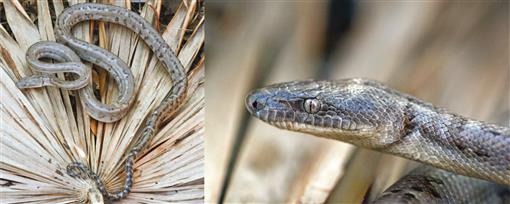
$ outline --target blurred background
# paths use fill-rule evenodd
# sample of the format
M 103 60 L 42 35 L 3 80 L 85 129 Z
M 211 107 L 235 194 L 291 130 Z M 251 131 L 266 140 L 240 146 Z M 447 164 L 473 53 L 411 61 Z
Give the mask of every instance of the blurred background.
M 353 77 L 364 77 L 379 80 L 397 89 L 469 117 L 509 126 L 510 68 L 509 3 L 505 1 L 412 2 L 396 1 L 264 1 L 222 1 L 208 0 L 207 4 L 206 41 L 207 68 L 206 99 L 206 202 L 261 202 L 268 203 L 289 202 L 312 203 L 361 203 L 371 201 L 386 188 L 415 166 L 414 162 L 364 149 L 360 149 L 348 144 L 277 129 L 249 116 L 244 106 L 244 98 L 250 90 L 273 83 L 311 78 L 324 79 L 339 79 Z

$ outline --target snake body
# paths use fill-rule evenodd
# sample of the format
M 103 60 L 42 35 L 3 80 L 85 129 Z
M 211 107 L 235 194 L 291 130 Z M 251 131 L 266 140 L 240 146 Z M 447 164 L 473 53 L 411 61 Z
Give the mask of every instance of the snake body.
M 378 82 L 366 79 L 355 78 L 335 81 L 298 81 L 276 84 L 251 92 L 246 99 L 246 105 L 249 112 L 254 116 L 270 124 L 283 129 L 307 133 L 317 136 L 343 141 L 359 146 L 399 156 L 410 159 L 458 174 L 486 180 L 505 185 L 510 185 L 510 128 L 474 120 L 454 114 L 409 95 L 394 90 Z
M 27 60 L 33 69 L 46 73 L 25 78 L 20 80 L 17 85 L 21 88 L 32 88 L 50 85 L 70 89 L 79 89 L 80 97 L 85 108 L 92 117 L 102 122 L 113 122 L 123 117 L 127 112 L 130 105 L 134 99 L 134 82 L 132 74 L 127 65 L 119 57 L 104 49 L 73 37 L 71 32 L 73 27 L 83 21 L 95 20 L 119 24 L 125 26 L 139 35 L 162 63 L 170 75 L 173 85 L 170 91 L 163 100 L 149 116 L 141 136 L 129 151 L 126 157 L 125 165 L 126 177 L 123 190 L 112 193 L 108 192 L 100 178 L 84 164 L 77 162 L 70 164 L 67 168 L 69 175 L 76 177 L 84 173 L 90 178 L 94 180 L 101 193 L 111 200 L 116 200 L 126 197 L 131 190 L 133 175 L 133 163 L 136 156 L 147 143 L 158 127 L 160 116 L 171 111 L 175 111 L 184 99 L 187 85 L 186 71 L 173 51 L 155 29 L 139 15 L 124 8 L 110 5 L 90 3 L 75 4 L 67 8 L 58 16 L 55 31 L 57 42 L 39 42 L 30 47 L 27 53 Z M 119 96 L 117 101 L 112 104 L 103 104 L 96 99 L 93 93 L 92 86 L 84 81 L 90 81 L 90 70 L 82 70 L 85 66 L 81 63 L 80 58 L 93 63 L 107 70 L 117 83 L 119 87 Z M 56 73 L 65 71 L 77 74 L 80 78 L 69 82 L 64 82 L 47 73 Z M 61 62 L 56 64 L 42 62 L 39 58 L 49 58 Z M 66 51 L 58 51 L 63 48 Z
M 429 166 L 422 165 L 398 181 L 382 193 L 383 194 L 372 203 L 377 204 L 385 204 L 406 203 L 410 204 L 419 203 L 452 203 L 475 204 L 487 203 L 488 204 L 505 204 L 510 202 L 510 188 L 483 180 L 463 176 Z
M 39 42 L 30 46 L 26 56 L 27 62 L 33 69 L 47 74 L 43 74 L 35 75 L 24 78 L 17 82 L 17 87 L 22 89 L 31 88 L 36 88 L 46 86 L 55 86 L 64 89 L 73 90 L 82 88 L 88 85 L 92 71 L 86 67 L 81 61 L 79 56 L 73 51 L 70 48 L 58 43 L 46 42 Z M 51 73 L 59 73 L 62 72 L 68 72 L 73 73 L 79 76 L 79 78 L 73 81 L 68 81 L 62 80 L 50 74 Z M 38 60 L 42 58 L 51 58 L 61 63 L 54 64 Z

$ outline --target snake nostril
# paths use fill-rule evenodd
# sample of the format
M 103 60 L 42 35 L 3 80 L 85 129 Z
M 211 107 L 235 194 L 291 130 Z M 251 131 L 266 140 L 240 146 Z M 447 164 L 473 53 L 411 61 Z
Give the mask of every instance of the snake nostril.
M 264 104 L 259 102 L 256 100 L 254 100 L 251 105 L 252 105 L 253 109 L 255 110 L 259 110 L 263 108 L 264 108 Z
M 248 94 L 247 98 L 246 96 L 245 105 L 246 107 L 250 113 L 254 113 L 259 111 L 266 107 L 266 103 L 265 99 L 262 95 L 256 92 L 255 92 Z

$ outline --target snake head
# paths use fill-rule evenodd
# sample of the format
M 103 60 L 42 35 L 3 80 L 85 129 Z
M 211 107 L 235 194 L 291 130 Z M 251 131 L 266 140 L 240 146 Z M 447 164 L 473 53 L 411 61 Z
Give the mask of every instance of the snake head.
M 405 100 L 398 100 L 403 97 L 394 94 L 378 82 L 362 79 L 351 79 L 339 81 L 315 81 L 311 80 L 290 82 L 271 85 L 267 87 L 253 91 L 247 96 L 245 104 L 250 114 L 276 127 L 285 129 L 343 141 L 370 148 L 381 148 L 397 141 L 403 132 L 404 120 Z

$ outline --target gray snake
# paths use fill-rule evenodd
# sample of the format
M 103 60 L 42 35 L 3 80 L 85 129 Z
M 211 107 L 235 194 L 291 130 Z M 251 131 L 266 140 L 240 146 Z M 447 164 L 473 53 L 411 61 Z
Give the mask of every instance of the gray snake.
M 40 42 L 33 45 L 27 50 L 27 61 L 34 70 L 44 73 L 21 79 L 16 85 L 20 88 L 35 88 L 45 86 L 54 86 L 65 89 L 78 90 L 83 105 L 91 117 L 103 122 L 113 122 L 122 118 L 127 112 L 134 99 L 134 83 L 133 76 L 126 63 L 112 53 L 102 48 L 75 38 L 71 32 L 72 28 L 79 23 L 84 21 L 95 20 L 119 24 L 125 26 L 139 35 L 162 63 L 169 74 L 173 83 L 172 87 L 163 100 L 149 116 L 142 134 L 135 144 L 130 149 L 126 156 L 125 167 L 126 176 L 123 189 L 113 193 L 108 191 L 99 177 L 85 165 L 79 162 L 75 162 L 67 166 L 67 171 L 70 176 L 77 177 L 84 174 L 94 180 L 101 193 L 111 200 L 116 200 L 126 197 L 131 190 L 133 179 L 133 163 L 138 153 L 142 150 L 156 130 L 161 116 L 177 109 L 182 102 L 186 93 L 187 79 L 185 70 L 174 52 L 154 28 L 139 15 L 124 8 L 104 4 L 85 3 L 74 5 L 65 9 L 57 18 L 55 33 L 57 42 Z M 82 64 L 80 59 L 93 63 L 107 70 L 114 79 L 119 87 L 119 99 L 112 104 L 104 104 L 95 98 L 90 80 L 90 70 Z M 70 72 L 79 76 L 73 81 L 67 81 L 56 78 L 53 73 Z M 58 63 L 41 62 L 40 58 L 47 58 L 57 61 Z
M 246 107 L 251 114 L 261 120 L 279 128 L 306 133 L 318 136 L 350 143 L 362 147 L 407 158 L 441 169 L 457 174 L 475 178 L 477 182 L 484 182 L 480 179 L 496 183 L 499 186 L 510 185 L 510 128 L 474 120 L 455 114 L 409 95 L 394 90 L 378 82 L 366 79 L 354 78 L 345 80 L 331 81 L 319 81 L 311 80 L 282 83 L 268 86 L 251 92 L 246 99 Z M 412 193 L 409 197 L 417 198 Z

